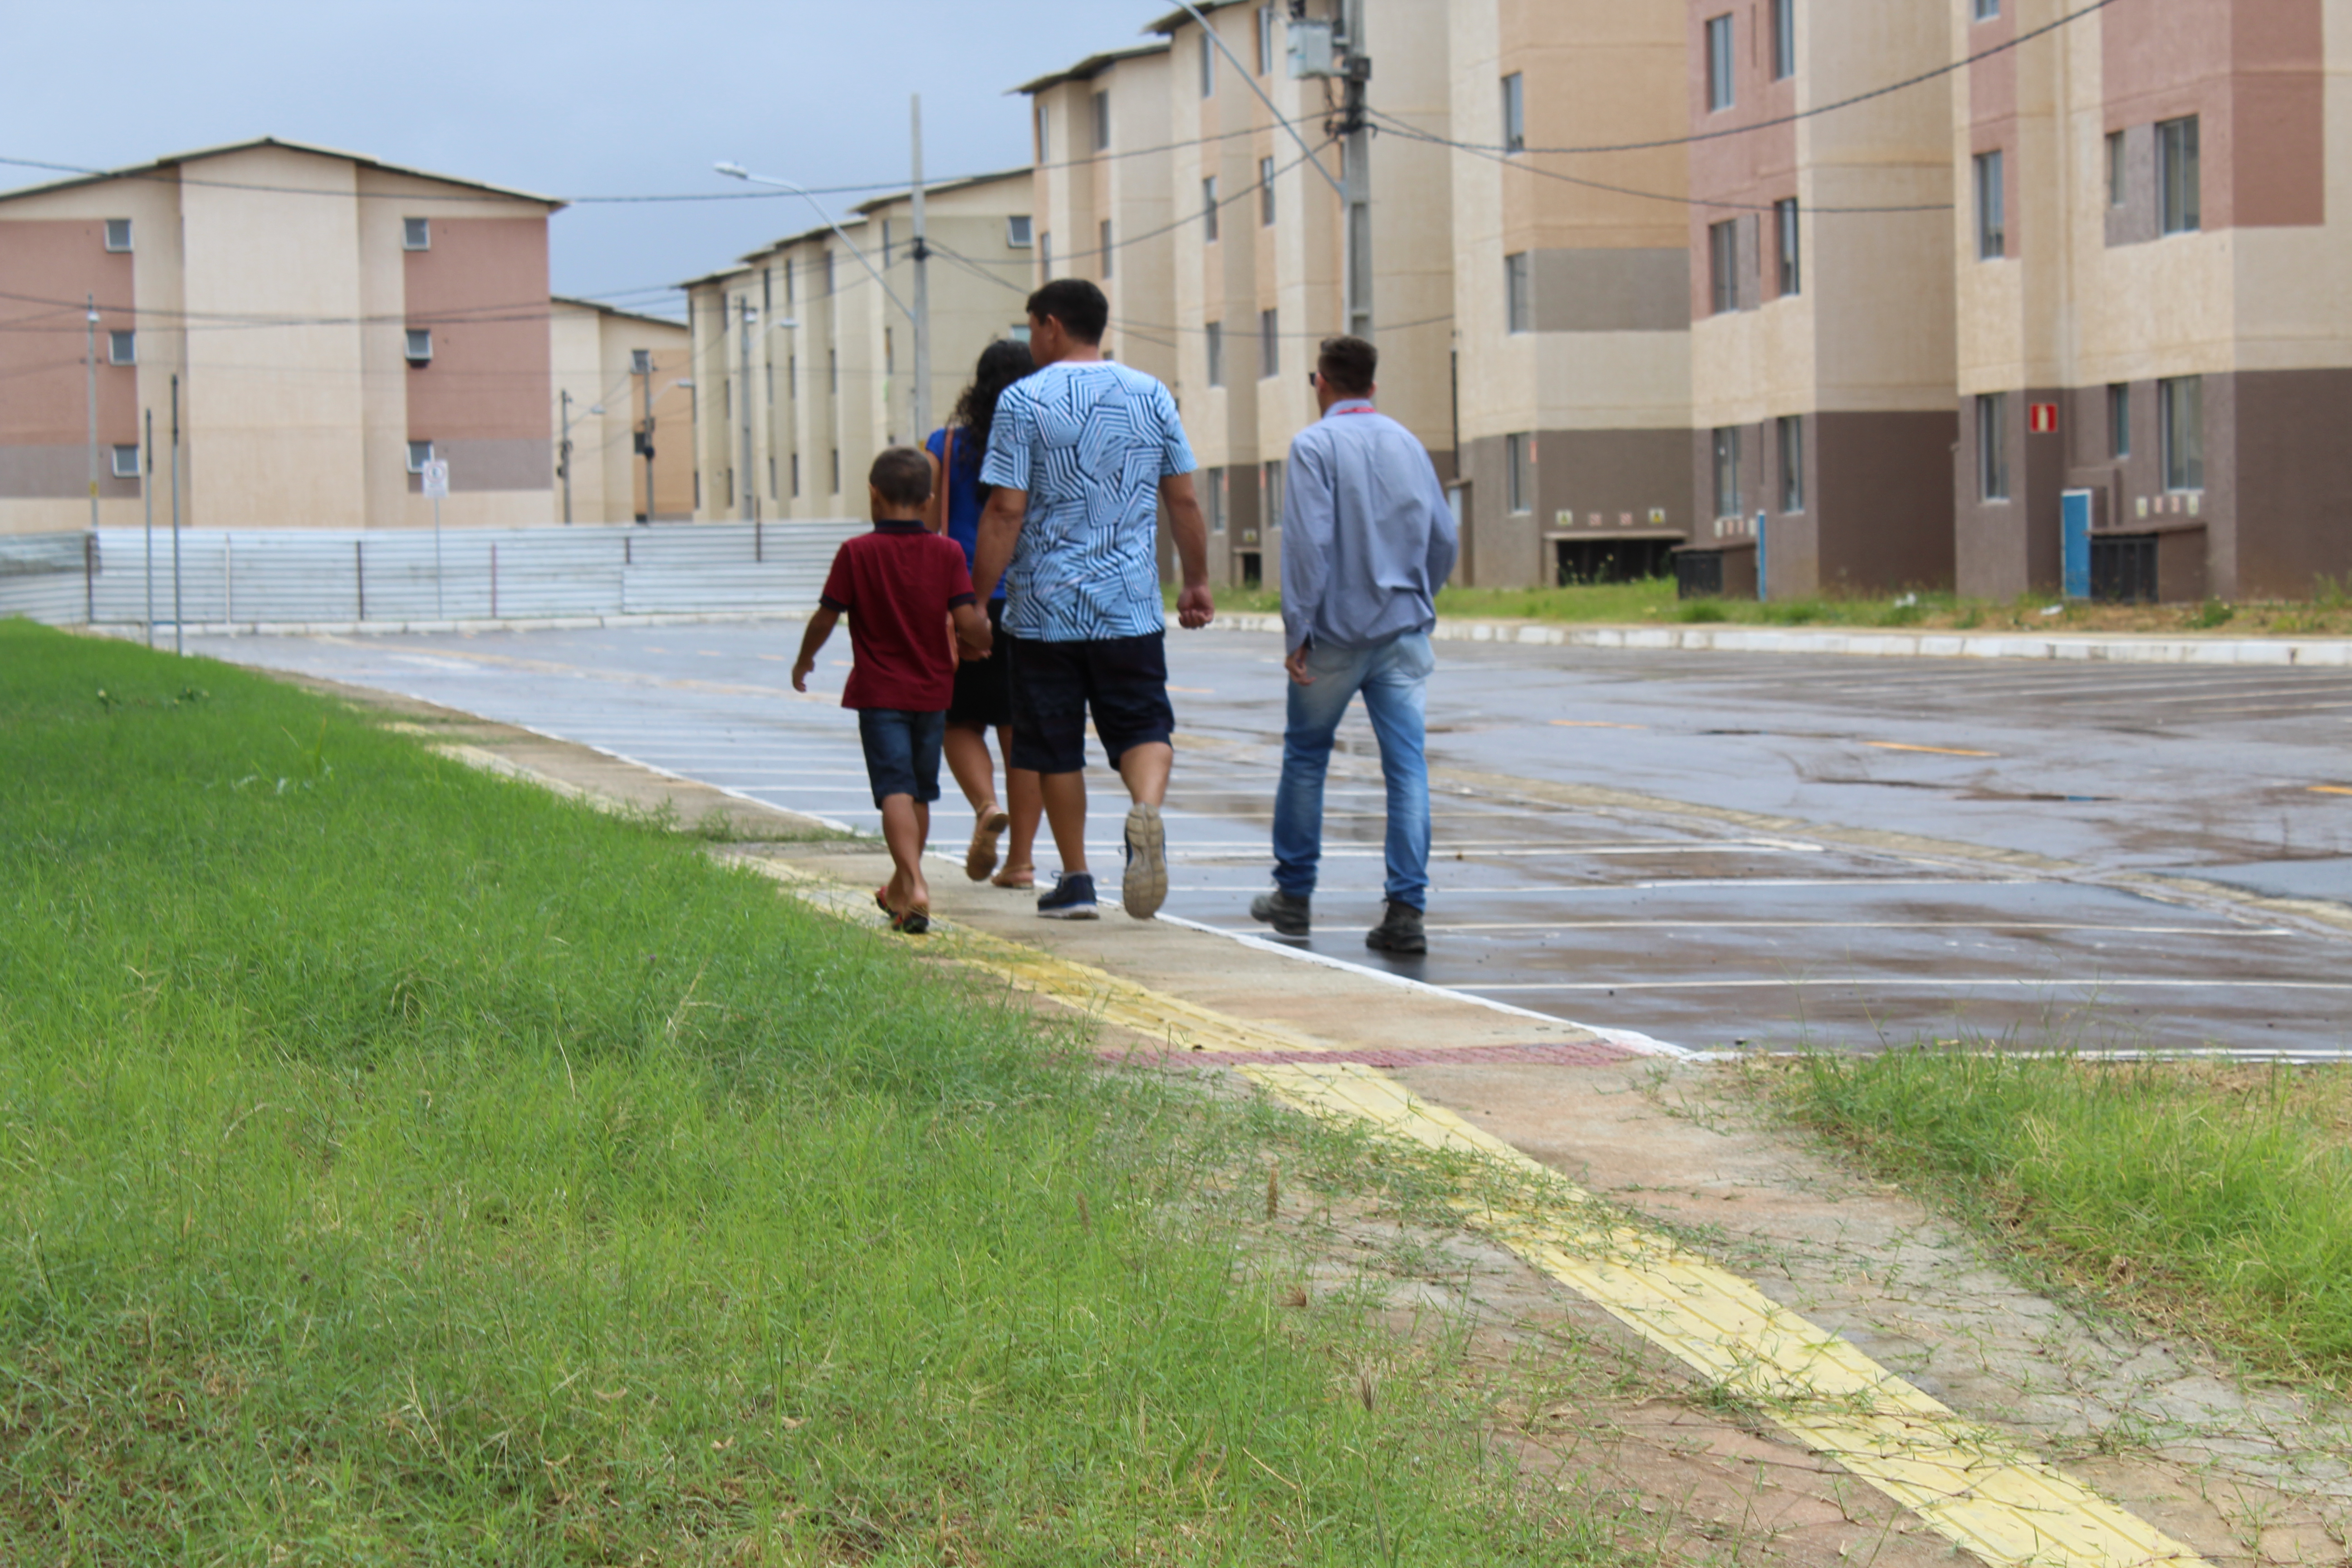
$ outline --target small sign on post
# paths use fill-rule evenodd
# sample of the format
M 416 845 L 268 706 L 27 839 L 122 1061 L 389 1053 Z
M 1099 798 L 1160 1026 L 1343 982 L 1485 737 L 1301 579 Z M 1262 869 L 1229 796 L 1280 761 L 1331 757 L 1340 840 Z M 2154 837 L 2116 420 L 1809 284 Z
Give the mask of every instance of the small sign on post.
M 2059 405 L 2055 403 L 2037 403 L 2029 404 L 2029 433 L 2038 435 L 2056 434 L 2058 427 Z
M 449 468 L 446 459 L 434 458 L 425 461 L 421 467 L 422 493 L 427 498 L 437 501 L 447 498 L 449 491 Z
M 423 494 L 433 502 L 435 563 L 436 619 L 446 619 L 441 531 L 440 503 L 448 496 L 448 463 L 445 458 L 427 458 L 420 467 Z

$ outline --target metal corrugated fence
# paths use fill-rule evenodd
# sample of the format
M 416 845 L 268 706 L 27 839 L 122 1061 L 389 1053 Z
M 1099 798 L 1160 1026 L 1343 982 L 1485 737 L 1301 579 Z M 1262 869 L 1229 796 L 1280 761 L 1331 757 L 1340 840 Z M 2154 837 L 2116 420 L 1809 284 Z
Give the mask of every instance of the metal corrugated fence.
M 294 530 L 182 530 L 177 543 L 181 616 L 192 627 L 549 619 L 622 616 L 802 611 L 813 607 L 836 548 L 869 523 L 843 521 L 447 531 L 430 533 Z M 173 541 L 168 529 L 154 531 L 151 575 L 148 535 L 141 529 L 103 529 L 94 532 L 0 538 L 0 616 L 21 615 L 53 623 L 141 624 L 148 618 L 151 587 L 157 623 L 173 619 Z

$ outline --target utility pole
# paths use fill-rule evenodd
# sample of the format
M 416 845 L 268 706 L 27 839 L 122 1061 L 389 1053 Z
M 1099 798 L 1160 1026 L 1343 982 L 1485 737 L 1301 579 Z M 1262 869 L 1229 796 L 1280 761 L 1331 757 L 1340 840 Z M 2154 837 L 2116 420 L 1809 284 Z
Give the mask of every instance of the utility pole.
M 912 309 L 913 365 L 911 441 L 919 447 L 930 434 L 931 351 L 929 313 L 922 121 L 919 93 L 910 98 L 911 132 Z
M 633 351 L 633 372 L 642 378 L 643 421 L 637 447 L 644 458 L 646 494 L 644 521 L 650 526 L 655 519 L 655 419 L 653 408 L 653 350 Z
M 572 460 L 573 445 L 571 435 L 571 411 L 572 395 L 567 388 L 560 391 L 561 427 L 558 470 L 562 489 L 562 523 L 570 527 L 573 521 L 572 478 Z
M 100 524 L 100 475 L 98 434 L 96 368 L 96 333 L 100 318 L 95 307 L 94 295 L 86 296 L 86 371 L 88 414 L 88 458 L 90 530 L 94 535 Z
M 756 521 L 756 500 L 753 478 L 753 430 L 751 412 L 751 353 L 754 310 L 747 293 L 740 301 L 740 399 L 741 462 L 739 495 L 740 520 Z
M 1372 66 L 1366 50 L 1365 0 L 1343 0 L 1344 37 L 1343 100 L 1340 131 L 1345 137 L 1343 179 L 1346 211 L 1346 299 L 1347 330 L 1350 335 L 1369 339 L 1373 331 L 1370 156 L 1371 137 L 1366 111 L 1367 88 Z

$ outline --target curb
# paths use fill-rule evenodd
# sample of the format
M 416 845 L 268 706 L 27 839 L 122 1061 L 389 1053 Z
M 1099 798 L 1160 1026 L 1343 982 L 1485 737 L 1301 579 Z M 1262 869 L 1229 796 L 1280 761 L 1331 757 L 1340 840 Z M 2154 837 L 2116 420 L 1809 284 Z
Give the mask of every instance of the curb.
M 2046 661 L 2169 664 L 2352 667 L 2352 638 L 2294 639 L 2214 638 L 2184 639 L 2129 635 L 1805 630 L 1701 626 L 1568 626 L 1517 621 L 1478 621 L 1441 618 L 1431 632 L 1433 639 L 1622 650 L 1667 650 L 1822 654 L 1884 658 L 2027 659 Z M 1220 614 L 1211 626 L 1242 632 L 1281 633 L 1284 624 L 1276 614 Z

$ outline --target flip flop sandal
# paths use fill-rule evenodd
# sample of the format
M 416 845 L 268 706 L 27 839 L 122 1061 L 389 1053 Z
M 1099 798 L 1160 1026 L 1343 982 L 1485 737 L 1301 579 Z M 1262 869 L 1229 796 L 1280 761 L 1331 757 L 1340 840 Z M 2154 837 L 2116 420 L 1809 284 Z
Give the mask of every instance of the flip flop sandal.
M 929 918 L 927 911 L 919 909 L 910 909 L 891 917 L 891 929 L 902 934 L 910 935 L 926 934 L 929 929 Z
M 1007 889 L 1027 890 L 1034 888 L 1034 868 L 1033 865 L 1016 866 L 1007 865 L 990 879 L 992 885 Z
M 895 916 L 895 912 L 887 900 L 887 884 L 876 890 L 875 899 L 877 906 L 886 916 Z

